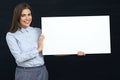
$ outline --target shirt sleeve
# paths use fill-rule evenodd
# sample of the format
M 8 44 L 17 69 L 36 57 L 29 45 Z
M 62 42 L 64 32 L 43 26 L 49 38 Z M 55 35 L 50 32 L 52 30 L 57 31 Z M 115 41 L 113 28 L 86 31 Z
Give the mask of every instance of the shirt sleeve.
M 36 48 L 30 51 L 26 52 L 22 52 L 19 47 L 17 41 L 14 36 L 15 35 L 10 34 L 12 33 L 7 33 L 6 38 L 7 43 L 10 50 L 16 61 L 20 63 L 31 59 L 34 58 L 40 54 L 37 53 L 39 53 L 37 49 Z M 25 54 L 24 55 L 24 53 L 25 53 Z

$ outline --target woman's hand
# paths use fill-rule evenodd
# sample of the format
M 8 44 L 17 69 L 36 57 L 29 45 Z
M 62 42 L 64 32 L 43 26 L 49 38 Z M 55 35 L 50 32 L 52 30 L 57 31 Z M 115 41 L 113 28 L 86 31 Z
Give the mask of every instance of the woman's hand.
M 78 56 L 85 56 L 87 54 L 83 53 L 85 52 L 79 51 L 77 53 Z
M 42 51 L 43 47 L 43 42 L 45 37 L 43 36 L 45 35 L 41 35 L 39 38 L 38 43 L 38 49 L 37 49 L 40 53 Z

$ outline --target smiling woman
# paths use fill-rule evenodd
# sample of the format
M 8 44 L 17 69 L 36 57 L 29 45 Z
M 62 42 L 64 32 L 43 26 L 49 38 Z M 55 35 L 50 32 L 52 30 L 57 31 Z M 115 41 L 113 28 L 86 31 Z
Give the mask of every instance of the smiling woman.
M 31 24 L 32 18 L 31 11 L 28 9 L 24 9 L 21 14 L 20 21 L 21 26 L 25 28 Z
M 19 28 L 24 27 L 22 28 L 26 27 L 25 28 L 31 24 L 32 20 L 32 10 L 30 6 L 30 5 L 23 3 L 18 5 L 17 5 L 14 10 L 12 24 L 10 30 L 10 32 L 16 32 Z
M 24 3 L 20 3 L 15 7 L 13 16 L 12 25 L 9 32 L 7 33 L 6 38 L 7 43 L 10 50 L 16 61 L 17 65 L 15 75 L 15 80 L 48 80 L 48 72 L 44 63 L 44 61 L 42 53 L 42 49 L 44 37 L 45 36 L 41 35 L 41 30 L 40 28 L 36 28 L 31 26 L 30 25 L 32 21 L 32 12 L 31 8 L 28 4 Z

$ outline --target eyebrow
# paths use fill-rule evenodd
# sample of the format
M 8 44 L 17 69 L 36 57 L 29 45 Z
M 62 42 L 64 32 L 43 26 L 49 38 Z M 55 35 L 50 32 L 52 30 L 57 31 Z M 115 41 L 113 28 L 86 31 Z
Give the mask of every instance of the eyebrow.
M 30 15 L 32 13 L 24 14 L 24 13 L 20 15 Z

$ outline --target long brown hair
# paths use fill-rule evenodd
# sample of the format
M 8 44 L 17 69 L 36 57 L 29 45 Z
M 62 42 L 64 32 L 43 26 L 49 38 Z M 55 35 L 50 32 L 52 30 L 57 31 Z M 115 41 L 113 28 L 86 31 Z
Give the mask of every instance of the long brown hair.
M 30 9 L 30 10 L 32 14 L 32 10 L 30 6 L 31 5 L 29 5 L 26 3 L 21 3 L 17 5 L 14 9 L 13 17 L 11 27 L 9 31 L 13 33 L 17 31 L 20 27 L 21 25 L 20 24 L 20 20 L 21 14 L 23 9 Z

